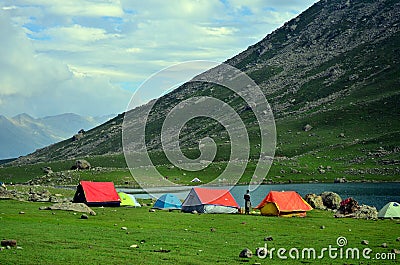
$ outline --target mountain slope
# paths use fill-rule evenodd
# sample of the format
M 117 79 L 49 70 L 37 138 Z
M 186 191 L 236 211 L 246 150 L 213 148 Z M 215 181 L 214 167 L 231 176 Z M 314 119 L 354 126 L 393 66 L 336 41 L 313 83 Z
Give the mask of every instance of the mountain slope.
M 315 4 L 303 13 L 243 52 L 226 62 L 244 71 L 258 83 L 272 107 L 276 120 L 278 141 L 276 153 L 278 157 L 290 157 L 292 166 L 314 174 L 319 165 L 341 161 L 342 172 L 364 167 L 380 169 L 384 164 L 390 174 L 400 174 L 396 164 L 399 158 L 400 104 L 400 3 L 391 0 L 375 1 L 324 0 Z M 168 112 L 181 101 L 194 96 L 210 96 L 218 98 L 230 104 L 245 122 L 250 135 L 252 159 L 259 157 L 258 143 L 259 135 L 254 116 L 242 99 L 225 89 L 207 84 L 187 83 L 158 100 L 154 107 L 147 126 L 146 139 L 149 149 L 153 150 L 156 164 L 168 163 L 161 151 L 160 132 L 162 122 Z M 45 148 L 17 161 L 17 163 L 58 160 L 92 155 L 121 154 L 121 129 L 123 118 L 122 114 L 112 120 L 86 133 L 85 137 L 78 141 L 67 140 Z M 229 158 L 229 140 L 224 129 L 210 119 L 197 119 L 188 123 L 180 136 L 184 153 L 193 157 L 198 156 L 197 141 L 210 134 L 218 144 L 219 152 L 216 160 L 223 161 Z M 137 117 L 141 117 L 141 107 L 131 110 Z M 314 127 L 310 132 L 302 129 L 307 123 Z M 384 150 L 384 155 L 378 156 L 379 150 Z

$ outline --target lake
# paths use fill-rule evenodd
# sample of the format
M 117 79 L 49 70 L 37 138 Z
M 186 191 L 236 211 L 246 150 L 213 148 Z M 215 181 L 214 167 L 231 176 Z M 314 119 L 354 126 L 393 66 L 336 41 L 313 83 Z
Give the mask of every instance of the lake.
M 250 193 L 253 207 L 257 206 L 268 193 L 270 190 L 279 191 L 296 191 L 302 196 L 311 193 L 319 194 L 325 191 L 331 191 L 340 195 L 343 200 L 348 197 L 352 197 L 357 200 L 360 204 L 364 204 L 374 206 L 379 210 L 387 203 L 391 201 L 395 201 L 400 202 L 400 183 L 321 183 L 287 184 L 265 185 L 261 185 L 255 190 Z M 151 194 L 156 197 L 158 197 L 165 193 L 172 193 L 182 200 L 184 200 L 192 187 L 165 187 L 151 190 Z M 248 185 L 236 185 L 230 191 L 240 206 L 243 207 L 244 203 L 243 196 L 248 188 Z M 151 198 L 151 195 L 140 189 L 117 189 L 120 191 L 135 194 L 135 197 L 144 199 Z M 229 187 L 220 187 L 224 189 Z

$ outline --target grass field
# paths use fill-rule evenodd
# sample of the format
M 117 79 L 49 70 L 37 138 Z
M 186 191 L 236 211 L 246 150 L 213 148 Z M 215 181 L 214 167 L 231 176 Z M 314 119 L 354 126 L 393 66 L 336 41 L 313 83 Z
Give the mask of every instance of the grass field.
M 318 259 L 282 260 L 275 255 L 271 258 L 263 259 L 256 257 L 249 259 L 238 258 L 240 251 L 247 247 L 254 253 L 257 247 L 264 247 L 264 237 L 272 236 L 274 241 L 268 241 L 268 249 L 275 248 L 296 248 L 301 250 L 305 248 L 315 248 L 318 256 L 322 248 L 337 247 L 336 241 L 339 236 L 347 237 L 348 245 L 342 248 L 359 248 L 361 252 L 366 247 L 372 248 L 371 258 L 377 253 L 389 253 L 393 248 L 400 249 L 400 242 L 395 239 L 400 236 L 400 220 L 380 220 L 376 221 L 347 219 L 334 219 L 331 212 L 313 210 L 304 218 L 283 218 L 252 215 L 206 214 L 188 214 L 177 212 L 149 212 L 149 207 L 135 208 L 93 208 L 97 214 L 86 220 L 80 218 L 80 213 L 75 214 L 71 212 L 38 210 L 39 206 L 48 205 L 44 203 L 21 202 L 12 200 L 1 200 L 0 205 L 0 234 L 2 239 L 16 239 L 21 249 L 0 250 L 0 264 L 252 264 L 256 263 L 265 264 L 302 264 L 306 263 L 317 264 L 396 264 L 395 260 L 385 261 L 373 259 L 330 259 L 327 251 L 322 260 Z M 369 246 L 362 245 L 361 240 L 369 240 Z M 382 243 L 387 243 L 388 248 L 380 247 Z M 130 245 L 139 245 L 136 249 Z M 120 229 L 125 226 L 127 230 Z

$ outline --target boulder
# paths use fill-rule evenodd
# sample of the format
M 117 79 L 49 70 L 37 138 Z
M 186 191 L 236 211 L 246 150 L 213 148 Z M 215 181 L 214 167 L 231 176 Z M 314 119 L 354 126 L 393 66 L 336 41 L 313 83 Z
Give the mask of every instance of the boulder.
M 309 124 L 306 124 L 303 128 L 304 131 L 306 132 L 310 131 L 313 127 Z
M 335 210 L 339 209 L 340 205 L 340 203 L 342 200 L 340 196 L 336 193 L 332 192 L 324 192 L 321 194 L 322 202 L 323 200 L 323 205 L 329 209 Z
M 306 195 L 305 196 L 305 200 L 309 205 L 315 209 L 326 210 L 326 205 L 325 207 L 321 196 L 314 194 L 308 194 Z
M 72 140 L 74 141 L 78 141 L 84 137 L 84 134 L 82 133 L 77 132 L 79 133 L 74 135 L 73 134 Z
M 377 220 L 378 218 L 378 212 L 376 208 L 371 206 L 365 205 L 361 205 L 358 210 L 354 213 L 354 218 L 359 219 Z
M 360 207 L 358 204 L 358 202 L 354 199 L 350 197 L 342 201 L 341 200 L 340 206 L 338 210 L 338 213 L 346 215 L 346 214 L 350 214 L 354 213 L 358 211 Z
M 52 167 L 43 167 L 42 169 L 45 174 L 52 174 L 53 172 L 51 168 Z
M 244 249 L 240 252 L 239 257 L 244 258 L 251 258 L 252 256 L 253 255 L 251 250 L 247 248 Z
M 81 160 L 76 160 L 75 164 L 71 167 L 72 170 L 76 169 L 80 170 L 84 170 L 92 168 L 91 167 L 91 166 L 89 162 L 83 159 L 79 159 Z
M 64 203 L 58 203 L 51 205 L 53 206 L 47 206 L 41 207 L 38 209 L 43 210 L 61 210 L 78 212 L 87 213 L 91 215 L 96 215 L 96 213 L 89 207 L 86 204 L 82 203 L 77 203 L 68 202 Z

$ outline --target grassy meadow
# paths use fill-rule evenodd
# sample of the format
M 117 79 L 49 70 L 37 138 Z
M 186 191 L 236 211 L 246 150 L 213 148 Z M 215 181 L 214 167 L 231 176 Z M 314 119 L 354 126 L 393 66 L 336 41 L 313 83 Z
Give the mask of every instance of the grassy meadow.
M 149 206 L 138 208 L 93 208 L 97 214 L 86 220 L 80 218 L 80 213 L 57 211 L 39 210 L 38 207 L 49 204 L 43 203 L 23 202 L 3 199 L 0 203 L 0 234 L 3 239 L 15 239 L 22 249 L 6 249 L 0 252 L 0 264 L 213 264 L 279 264 L 283 263 L 290 264 L 316 263 L 321 264 L 396 264 L 394 260 L 389 261 L 357 259 L 330 259 L 327 253 L 323 259 L 282 260 L 276 257 L 263 259 L 254 256 L 250 259 L 238 258 L 241 249 L 248 248 L 255 253 L 257 247 L 262 247 L 268 242 L 268 249 L 275 248 L 299 248 L 315 248 L 318 256 L 321 249 L 330 245 L 337 248 L 336 239 L 343 235 L 349 241 L 347 247 L 362 249 L 368 247 L 372 249 L 371 257 L 377 253 L 388 253 L 394 248 L 400 249 L 400 242 L 395 239 L 400 236 L 400 220 L 381 220 L 377 221 L 333 218 L 332 212 L 312 210 L 305 218 L 289 218 L 267 217 L 257 215 L 201 214 L 189 214 L 163 211 L 149 212 Z M 361 245 L 361 240 L 369 240 L 369 246 Z M 272 236 L 273 241 L 263 241 L 267 236 Z M 388 248 L 382 248 L 381 243 L 387 243 Z

